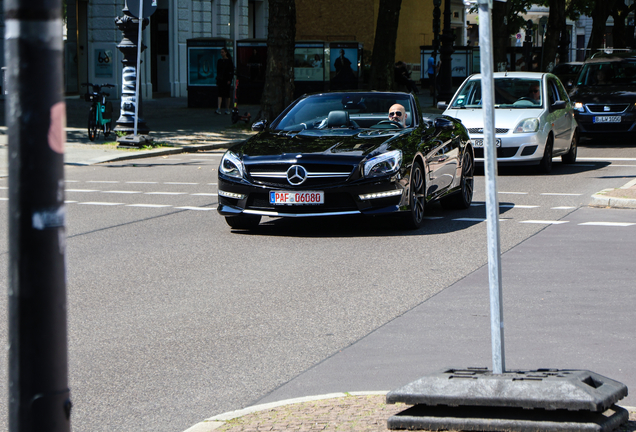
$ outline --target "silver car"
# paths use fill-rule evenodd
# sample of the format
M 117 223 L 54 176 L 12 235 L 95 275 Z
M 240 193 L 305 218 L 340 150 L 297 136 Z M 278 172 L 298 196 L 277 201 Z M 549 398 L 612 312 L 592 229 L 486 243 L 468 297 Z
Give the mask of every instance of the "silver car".
M 494 74 L 495 90 L 495 118 L 497 158 L 499 164 L 514 164 L 537 165 L 540 171 L 547 173 L 551 171 L 553 157 L 561 156 L 563 163 L 572 163 L 576 162 L 578 132 L 572 104 L 561 81 L 554 74 L 534 72 L 498 72 Z M 445 109 L 444 114 L 460 119 L 468 130 L 474 149 L 476 162 L 483 162 L 483 119 L 481 90 L 481 75 L 477 74 L 467 78 L 455 94 L 450 103 L 440 102 L 439 108 Z

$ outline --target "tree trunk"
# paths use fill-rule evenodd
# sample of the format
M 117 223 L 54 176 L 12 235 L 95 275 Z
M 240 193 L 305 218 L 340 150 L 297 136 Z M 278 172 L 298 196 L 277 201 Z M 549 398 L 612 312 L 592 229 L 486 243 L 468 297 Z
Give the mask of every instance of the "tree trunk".
M 296 13 L 295 0 L 269 0 L 269 14 L 268 27 L 266 77 L 265 84 L 261 100 L 261 110 L 258 118 L 271 122 L 293 101 L 294 91 L 294 56 L 296 25 Z
M 566 32 L 567 30 L 565 24 L 565 0 L 548 0 L 549 10 L 549 14 L 544 44 L 543 45 L 543 57 L 542 61 L 543 69 L 548 72 L 551 72 L 556 62 L 555 61 L 560 39 L 561 31 Z M 567 60 L 560 60 L 565 62 Z
M 491 18 L 492 23 L 493 53 L 494 71 L 503 71 L 508 70 L 508 66 L 507 49 L 510 45 L 509 39 L 510 35 L 507 24 L 508 6 L 509 8 L 508 2 L 494 1 Z
M 394 90 L 394 74 L 395 52 L 400 10 L 402 0 L 380 0 L 371 65 L 370 89 L 382 91 Z
M 593 19 L 592 31 L 590 37 L 588 45 L 588 52 L 586 56 L 587 57 L 591 56 L 595 52 L 603 47 L 604 39 L 604 35 L 606 27 L 606 21 L 612 10 L 616 1 L 617 0 L 604 0 L 600 1 L 596 1 L 592 15 Z

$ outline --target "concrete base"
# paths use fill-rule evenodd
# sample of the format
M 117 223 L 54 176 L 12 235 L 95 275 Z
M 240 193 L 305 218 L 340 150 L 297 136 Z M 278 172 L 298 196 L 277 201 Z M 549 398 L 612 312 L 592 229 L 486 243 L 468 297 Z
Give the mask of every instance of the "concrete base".
M 118 138 L 117 139 L 118 144 L 117 148 L 128 147 L 140 147 L 152 144 L 154 140 L 146 135 L 126 135 Z
M 451 430 L 474 431 L 500 431 L 523 432 L 551 431 L 566 432 L 609 432 L 628 421 L 629 414 L 625 409 L 615 406 L 601 413 L 582 411 L 567 411 L 563 410 L 551 411 L 536 409 L 489 407 L 432 407 L 421 405 L 416 405 L 388 419 L 388 430 Z

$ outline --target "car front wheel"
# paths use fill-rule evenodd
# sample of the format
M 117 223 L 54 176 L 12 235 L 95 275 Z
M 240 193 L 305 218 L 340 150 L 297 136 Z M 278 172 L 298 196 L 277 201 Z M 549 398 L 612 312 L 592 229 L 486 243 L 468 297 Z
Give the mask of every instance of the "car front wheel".
M 550 173 L 552 168 L 553 142 L 553 137 L 550 135 L 547 140 L 545 145 L 544 154 L 538 166 L 538 170 L 543 173 Z
M 409 199 L 410 209 L 404 216 L 405 224 L 408 229 L 418 229 L 422 227 L 424 219 L 426 197 L 425 190 L 425 179 L 423 167 L 420 162 L 414 162 L 411 171 L 411 175 L 409 191 Z
M 566 164 L 573 164 L 576 162 L 577 152 L 577 135 L 575 132 L 572 137 L 572 139 L 570 149 L 565 155 L 562 155 L 562 162 Z

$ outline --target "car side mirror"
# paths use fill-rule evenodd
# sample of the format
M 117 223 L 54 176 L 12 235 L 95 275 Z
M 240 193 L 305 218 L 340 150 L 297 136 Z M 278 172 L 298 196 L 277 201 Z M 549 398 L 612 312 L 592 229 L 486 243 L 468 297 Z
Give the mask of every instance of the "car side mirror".
M 566 102 L 562 100 L 559 100 L 552 104 L 551 108 L 555 110 L 562 109 L 564 109 L 566 106 Z
M 455 127 L 453 121 L 447 118 L 442 117 L 438 117 L 437 119 L 436 117 L 434 124 L 437 129 L 444 130 L 451 130 Z
M 252 130 L 255 131 L 259 132 L 262 131 L 267 128 L 267 120 L 260 120 L 262 121 L 258 121 L 253 124 L 252 125 Z
M 441 110 L 444 110 L 448 108 L 448 106 L 447 102 L 443 101 L 437 103 L 437 108 Z

